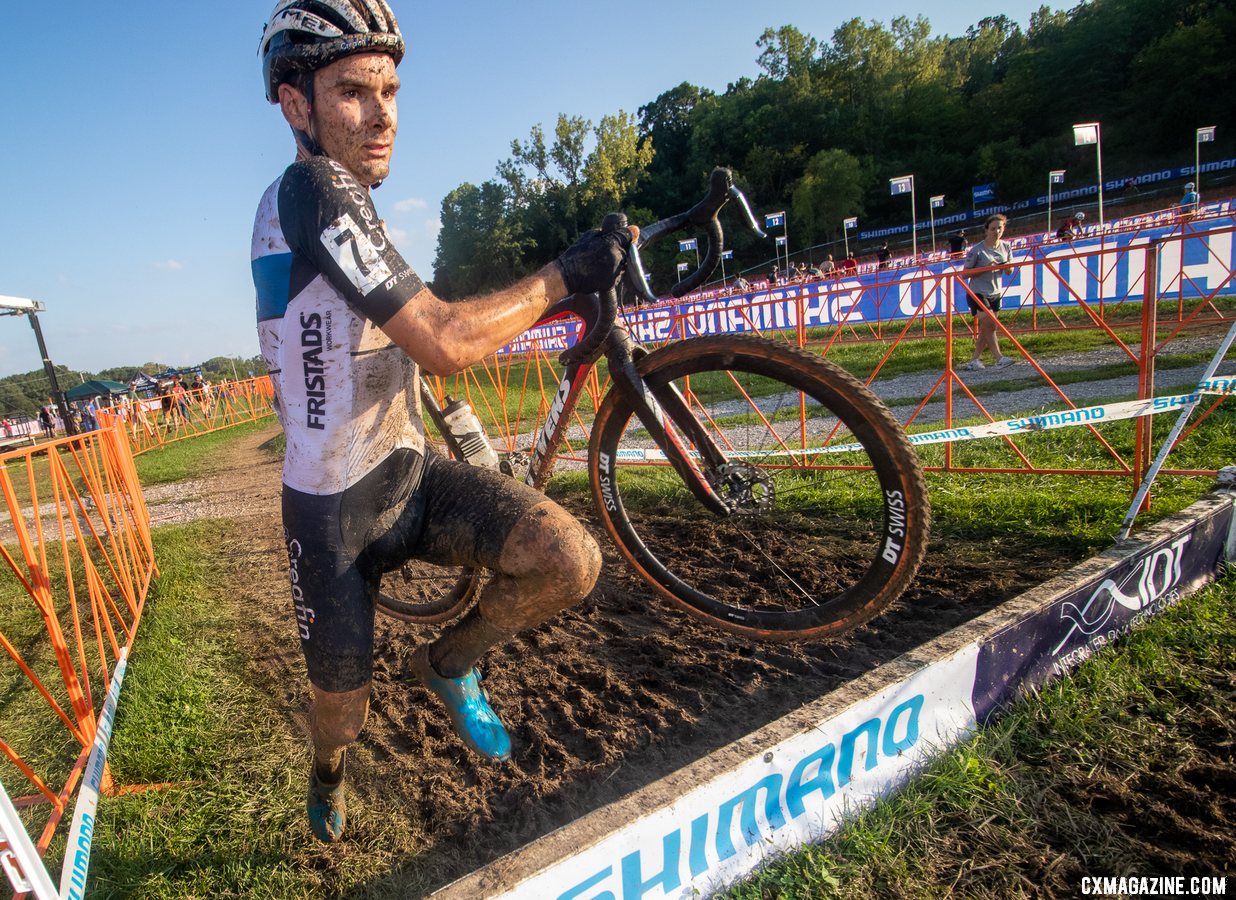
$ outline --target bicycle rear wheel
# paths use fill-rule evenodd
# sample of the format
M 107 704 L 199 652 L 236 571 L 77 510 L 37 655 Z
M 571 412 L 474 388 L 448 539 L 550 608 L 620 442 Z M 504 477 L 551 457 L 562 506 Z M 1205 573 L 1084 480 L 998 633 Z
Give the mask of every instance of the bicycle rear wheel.
M 919 459 L 899 425 L 875 394 L 838 366 L 793 347 L 750 336 L 724 335 L 685 340 L 638 360 L 638 372 L 673 420 L 680 418 L 668 393 L 676 388 L 693 418 L 727 458 L 724 464 L 710 464 L 691 450 L 706 478 L 732 509 L 728 516 L 707 511 L 664 458 L 621 391 L 612 389 L 600 407 L 591 436 L 590 473 L 598 511 L 623 555 L 659 592 L 687 611 L 725 629 L 756 638 L 782 641 L 827 638 L 851 630 L 881 613 L 903 593 L 919 567 L 926 549 L 931 512 Z

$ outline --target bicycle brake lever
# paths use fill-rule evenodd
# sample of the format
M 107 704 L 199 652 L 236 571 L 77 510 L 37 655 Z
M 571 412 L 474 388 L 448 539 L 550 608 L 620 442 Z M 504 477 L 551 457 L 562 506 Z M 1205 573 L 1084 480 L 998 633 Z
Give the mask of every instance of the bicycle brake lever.
M 654 304 L 660 301 L 648 286 L 648 280 L 638 248 L 638 242 L 632 242 L 627 251 L 628 263 L 626 269 L 628 282 L 632 289 L 637 294 L 646 302 Z
M 736 185 L 730 185 L 729 192 L 731 199 L 735 200 L 744 217 L 749 228 L 752 230 L 761 238 L 767 239 L 768 235 L 760 228 L 750 208 L 748 201 Z

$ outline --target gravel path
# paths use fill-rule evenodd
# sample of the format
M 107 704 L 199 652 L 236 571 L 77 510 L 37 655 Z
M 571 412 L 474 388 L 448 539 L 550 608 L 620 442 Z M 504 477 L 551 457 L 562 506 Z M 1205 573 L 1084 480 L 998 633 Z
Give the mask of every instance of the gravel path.
M 990 415 L 997 419 L 1069 408 L 1065 402 L 1023 358 L 1003 370 L 991 367 L 977 372 L 957 371 L 956 375 L 979 399 Z M 943 376 L 942 369 L 876 380 L 871 386 L 903 422 Z M 1138 398 L 1138 376 L 1129 376 L 1063 384 L 1060 388 L 1077 407 L 1118 400 L 1133 400 Z M 1035 361 L 1053 378 L 1102 366 L 1130 362 L 1128 355 L 1115 346 L 1079 352 L 1064 353 Z M 1174 369 L 1159 368 L 1156 373 L 1156 393 L 1186 391 L 1196 386 L 1207 368 L 1204 364 Z M 1221 335 L 1183 337 L 1168 345 L 1159 357 L 1160 363 L 1175 354 L 1205 352 L 1212 354 L 1219 348 Z M 944 384 L 938 384 L 934 399 L 916 416 L 915 425 L 933 425 L 944 421 Z M 954 419 L 962 419 L 982 414 L 959 386 L 954 385 Z M 1230 351 L 1215 373 L 1221 377 L 1236 374 L 1236 352 Z M 1010 389 L 991 390 L 986 386 L 995 383 L 1021 382 Z M 1136 354 L 1141 346 L 1134 344 L 1130 349 Z

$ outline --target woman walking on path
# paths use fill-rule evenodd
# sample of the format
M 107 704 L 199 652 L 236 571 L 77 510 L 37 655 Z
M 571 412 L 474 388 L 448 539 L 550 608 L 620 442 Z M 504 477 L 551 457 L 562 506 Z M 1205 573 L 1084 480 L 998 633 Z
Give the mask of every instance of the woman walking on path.
M 986 220 L 984 240 L 974 245 L 966 256 L 961 274 L 970 281 L 966 294 L 970 312 L 974 315 L 978 332 L 972 358 L 963 368 L 971 372 L 985 368 L 981 356 L 984 349 L 990 350 L 996 367 L 1003 367 L 1013 364 L 1014 360 L 1001 354 L 997 337 L 996 319 L 1002 303 L 1002 276 L 1012 274 L 1010 243 L 1002 239 L 1007 220 L 1003 214 L 994 214 Z M 976 268 L 984 271 L 973 272 Z

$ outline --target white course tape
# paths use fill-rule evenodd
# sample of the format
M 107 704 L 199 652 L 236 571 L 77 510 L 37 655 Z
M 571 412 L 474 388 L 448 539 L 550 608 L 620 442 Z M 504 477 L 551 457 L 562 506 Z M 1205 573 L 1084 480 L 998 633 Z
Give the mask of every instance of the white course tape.
M 60 897 L 64 900 L 83 900 L 99 793 L 119 695 L 127 664 L 128 647 L 122 650 L 113 673 L 110 687 L 100 712 L 93 746 L 87 762 L 68 837 L 60 884 Z
M 1202 395 L 1236 395 L 1236 377 L 1209 379 L 1200 383 L 1193 393 L 1185 395 L 1170 395 L 1143 400 L 1127 401 L 1011 419 L 991 423 L 909 435 L 910 443 L 918 445 L 954 442 L 1048 430 L 1092 423 L 1114 421 L 1179 410 L 1183 407 L 1196 404 Z M 724 455 L 729 459 L 753 458 L 803 457 L 859 451 L 863 448 L 857 442 L 804 449 L 786 448 L 778 450 L 727 450 Z M 619 461 L 666 461 L 666 454 L 658 448 L 620 448 L 615 455 Z

